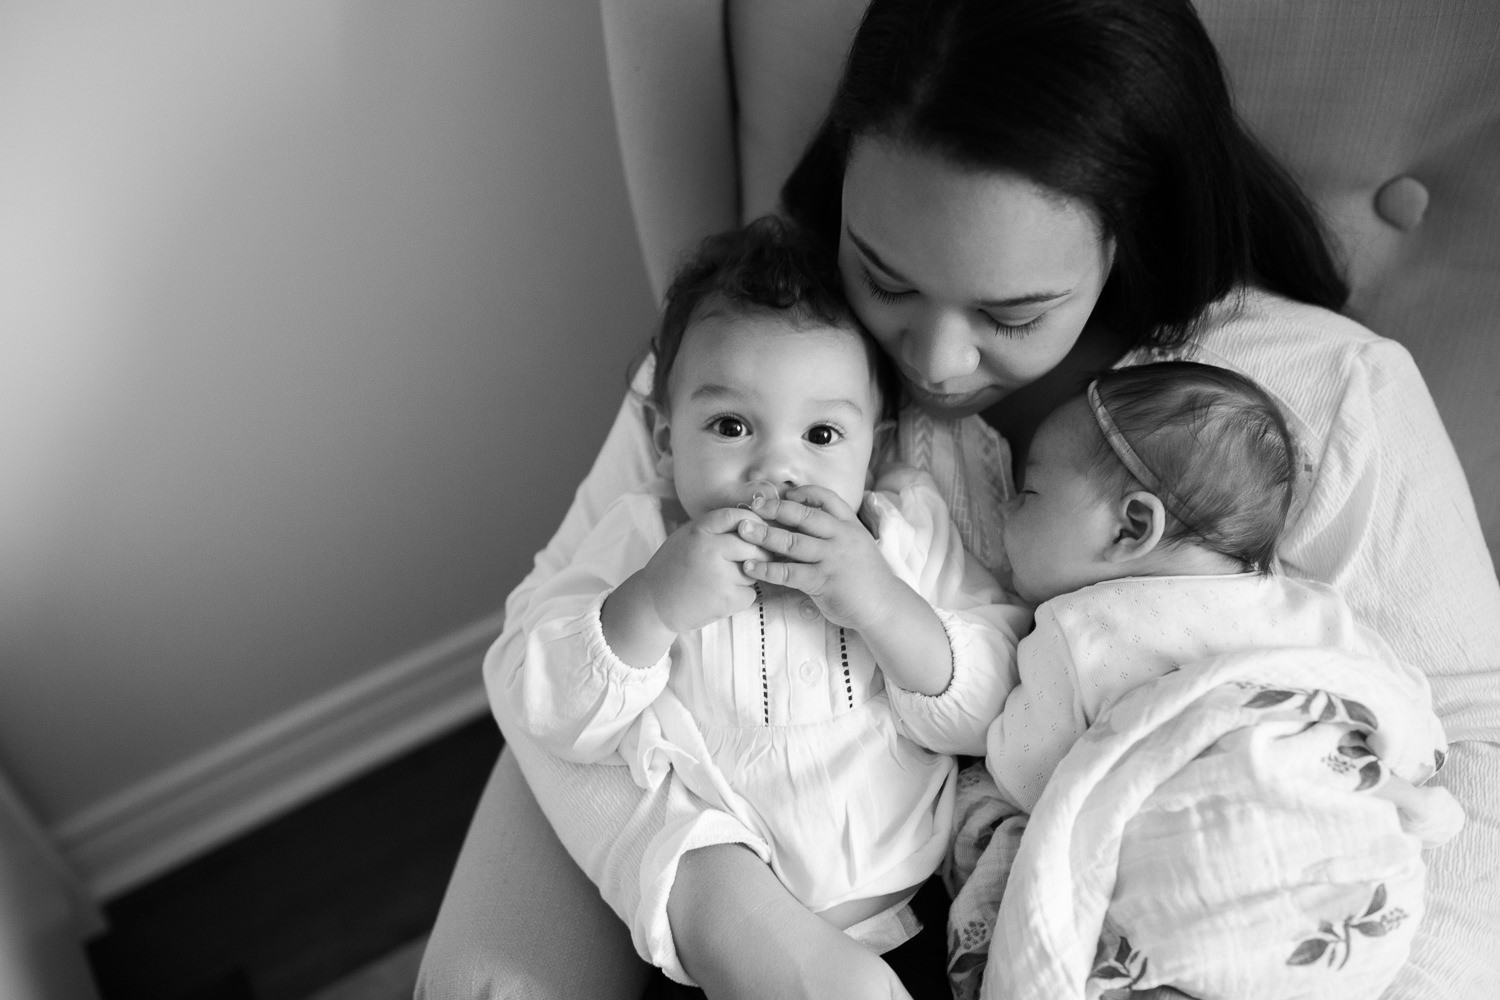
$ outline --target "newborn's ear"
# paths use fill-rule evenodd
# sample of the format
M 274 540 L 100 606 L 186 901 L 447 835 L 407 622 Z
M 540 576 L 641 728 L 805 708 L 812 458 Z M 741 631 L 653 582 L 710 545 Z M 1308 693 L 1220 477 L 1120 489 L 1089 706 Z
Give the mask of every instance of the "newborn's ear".
M 1166 514 L 1161 500 L 1151 492 L 1137 491 L 1128 494 L 1118 502 L 1116 532 L 1105 557 L 1108 561 L 1118 563 L 1140 558 L 1152 552 L 1160 541 L 1165 528 Z

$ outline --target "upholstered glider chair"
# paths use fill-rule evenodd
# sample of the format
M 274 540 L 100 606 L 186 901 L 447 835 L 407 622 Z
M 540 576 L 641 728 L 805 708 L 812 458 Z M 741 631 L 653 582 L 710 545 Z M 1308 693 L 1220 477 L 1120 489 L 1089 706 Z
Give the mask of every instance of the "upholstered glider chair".
M 1482 0 L 1199 0 L 1199 8 L 1225 60 L 1243 116 L 1314 195 L 1341 241 L 1353 282 L 1350 314 L 1409 348 L 1430 387 L 1468 476 L 1491 553 L 1500 541 L 1500 2 Z M 699 237 L 775 207 L 778 189 L 826 107 L 865 0 L 605 0 L 601 3 L 620 145 L 644 258 L 656 290 L 661 291 L 678 252 Z M 425 958 L 418 995 L 434 1000 L 456 997 L 638 999 L 649 971 L 632 950 L 628 933 L 551 833 L 509 752 L 504 753 L 481 801 Z M 1461 877 L 1491 880 L 1490 906 L 1500 910 L 1499 857 L 1470 857 Z M 1500 746 L 1464 741 L 1452 753 L 1485 759 L 1487 781 L 1500 781 Z M 1479 963 L 1473 975 L 1496 982 L 1495 955 L 1457 954 L 1453 962 Z M 1470 814 L 1469 823 L 1499 837 L 1500 816 Z

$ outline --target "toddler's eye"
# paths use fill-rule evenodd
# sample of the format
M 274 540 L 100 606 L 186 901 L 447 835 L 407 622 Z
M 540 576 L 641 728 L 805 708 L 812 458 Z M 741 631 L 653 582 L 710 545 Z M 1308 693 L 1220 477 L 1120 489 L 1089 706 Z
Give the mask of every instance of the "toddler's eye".
M 713 432 L 723 437 L 734 438 L 742 437 L 748 432 L 748 428 L 740 418 L 729 416 L 717 418 L 711 425 Z
M 839 438 L 840 433 L 836 428 L 826 425 L 817 425 L 809 429 L 805 438 L 814 445 L 825 446 L 833 443 Z

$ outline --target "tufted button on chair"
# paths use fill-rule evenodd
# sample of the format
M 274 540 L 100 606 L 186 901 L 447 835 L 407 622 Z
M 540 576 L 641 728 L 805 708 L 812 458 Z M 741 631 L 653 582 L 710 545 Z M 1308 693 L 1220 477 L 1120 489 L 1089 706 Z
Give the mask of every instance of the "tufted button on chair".
M 1430 197 L 1427 188 L 1415 177 L 1403 176 L 1396 178 L 1381 186 L 1375 196 L 1374 203 L 1377 214 L 1386 222 L 1402 231 L 1410 231 L 1420 224 L 1426 211 Z

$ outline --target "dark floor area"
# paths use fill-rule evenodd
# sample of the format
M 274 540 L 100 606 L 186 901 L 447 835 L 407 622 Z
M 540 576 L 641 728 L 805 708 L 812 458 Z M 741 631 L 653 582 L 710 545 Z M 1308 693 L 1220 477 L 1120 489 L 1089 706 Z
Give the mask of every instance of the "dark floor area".
M 423 933 L 431 926 L 473 810 L 501 747 L 500 733 L 486 716 L 359 778 L 225 846 L 115 900 L 105 907 L 110 929 L 89 944 L 89 959 L 103 1000 L 298 1000 Z

